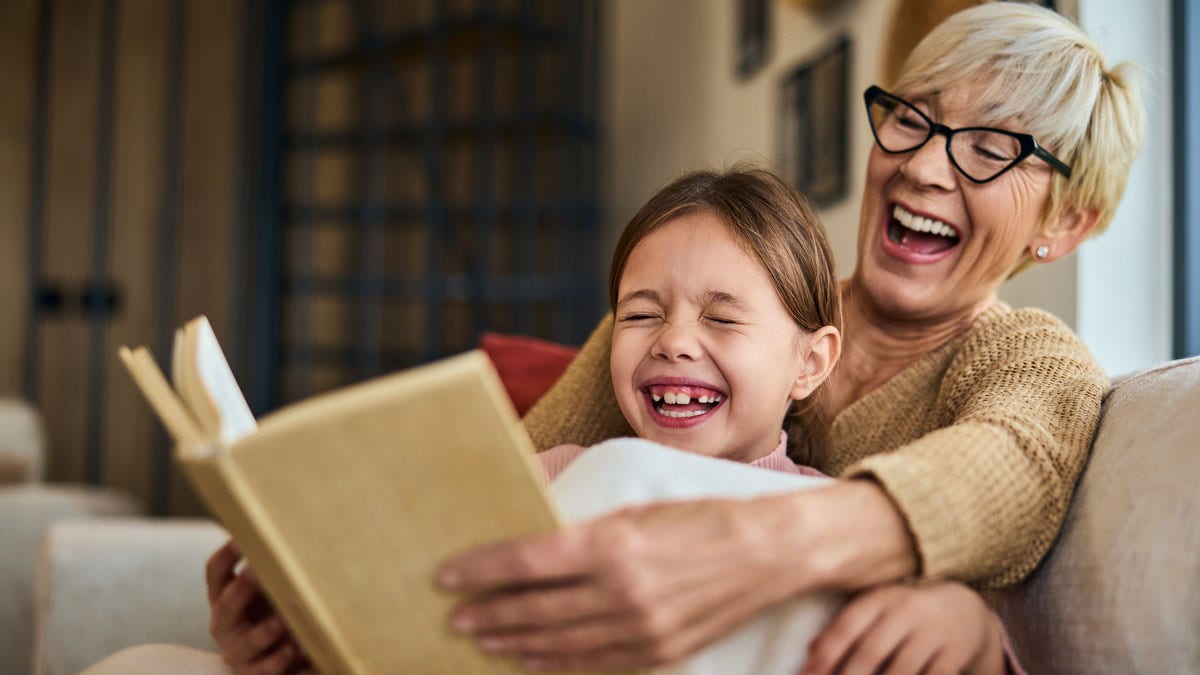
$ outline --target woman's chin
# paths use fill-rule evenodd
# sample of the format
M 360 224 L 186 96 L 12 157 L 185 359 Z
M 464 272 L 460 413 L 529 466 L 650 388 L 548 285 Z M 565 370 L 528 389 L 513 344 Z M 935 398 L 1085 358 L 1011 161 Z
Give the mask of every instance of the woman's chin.
M 923 283 L 879 270 L 856 274 L 851 281 L 851 292 L 869 301 L 865 304 L 874 312 L 883 316 L 910 320 L 937 313 L 945 299 L 940 296 L 941 284 Z

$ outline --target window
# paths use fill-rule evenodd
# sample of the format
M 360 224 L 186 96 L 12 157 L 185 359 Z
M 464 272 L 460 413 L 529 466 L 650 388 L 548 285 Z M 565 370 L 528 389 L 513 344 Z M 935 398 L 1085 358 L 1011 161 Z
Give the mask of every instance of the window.
M 1191 0 L 1173 0 L 1173 60 L 1175 149 L 1174 168 L 1175 219 L 1174 238 L 1174 324 L 1173 351 L 1176 359 L 1200 354 L 1200 196 L 1200 81 L 1200 8 Z

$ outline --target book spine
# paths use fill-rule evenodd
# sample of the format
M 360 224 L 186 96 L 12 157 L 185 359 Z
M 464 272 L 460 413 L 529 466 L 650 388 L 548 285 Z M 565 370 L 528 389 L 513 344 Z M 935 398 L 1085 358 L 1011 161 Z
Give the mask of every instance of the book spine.
M 366 675 L 315 594 L 311 592 L 302 569 L 283 539 L 276 534 L 275 528 L 254 494 L 244 486 L 240 468 L 230 457 L 230 453 L 223 449 L 206 458 L 180 458 L 185 472 L 211 511 L 227 530 L 256 574 L 264 591 L 321 672 L 340 675 Z

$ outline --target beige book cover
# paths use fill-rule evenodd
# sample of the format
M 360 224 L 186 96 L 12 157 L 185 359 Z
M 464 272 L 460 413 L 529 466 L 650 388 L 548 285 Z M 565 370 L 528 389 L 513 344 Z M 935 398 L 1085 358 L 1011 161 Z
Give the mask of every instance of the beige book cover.
M 431 581 L 437 565 L 458 551 L 500 538 L 554 530 L 560 522 L 543 490 L 531 444 L 488 358 L 481 352 L 471 352 L 319 396 L 286 407 L 259 420 L 229 425 L 215 418 L 250 414 L 238 390 L 235 400 L 211 387 L 229 372 L 222 354 L 219 365 L 203 361 L 215 357 L 203 344 L 192 344 L 185 326 L 182 353 L 173 355 L 173 390 L 146 348 L 120 350 L 122 361 L 177 442 L 177 460 L 217 519 L 227 528 L 259 576 L 264 587 L 320 670 L 330 674 L 439 673 L 482 674 L 525 672 L 515 661 L 489 656 L 448 629 L 448 613 L 458 599 L 435 589 Z M 203 413 L 188 399 L 203 395 Z

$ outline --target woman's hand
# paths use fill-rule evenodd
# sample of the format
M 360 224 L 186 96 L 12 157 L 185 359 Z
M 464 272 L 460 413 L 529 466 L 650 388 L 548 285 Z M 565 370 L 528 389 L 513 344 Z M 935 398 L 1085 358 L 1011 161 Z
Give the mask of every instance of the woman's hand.
M 564 534 L 524 539 L 488 547 L 461 556 L 444 567 L 438 579 L 446 588 L 487 594 L 462 604 L 452 615 L 452 627 L 473 634 L 484 651 L 517 655 L 533 667 L 557 668 L 578 665 L 613 668 L 671 663 L 730 631 L 757 610 L 791 594 L 779 556 L 753 554 L 768 551 L 773 546 L 744 504 L 731 501 L 665 503 L 628 508 L 569 529 Z
M 206 577 L 210 610 L 210 632 L 219 646 L 222 657 L 238 675 L 277 675 L 315 672 L 285 624 L 263 593 L 252 570 L 247 567 L 238 574 L 236 567 L 242 555 L 229 541 L 212 555 L 206 564 Z
M 891 584 L 868 591 L 851 600 L 810 646 L 810 654 L 802 675 L 833 674 L 842 675 L 884 673 L 891 675 L 933 673 L 1004 674 L 1006 670 L 1001 626 L 998 619 L 974 591 L 958 583 L 941 582 L 925 584 Z
M 437 581 L 445 589 L 478 594 L 455 609 L 450 622 L 457 631 L 473 634 L 483 651 L 515 655 L 534 668 L 620 668 L 654 666 L 676 662 L 733 631 L 755 613 L 806 590 L 872 582 L 840 576 L 842 556 L 862 553 L 860 567 L 897 578 L 912 572 L 911 546 L 900 522 L 894 535 L 907 553 L 887 564 L 853 543 L 888 541 L 868 527 L 861 537 L 851 537 L 858 515 L 876 522 L 892 522 L 869 509 L 854 512 L 854 505 L 866 504 L 863 485 L 877 492 L 894 520 L 898 518 L 886 497 L 873 484 L 851 485 L 844 483 L 828 488 L 748 500 L 713 500 L 661 503 L 629 508 L 574 526 L 563 533 L 520 539 L 487 546 L 464 554 L 442 566 Z

